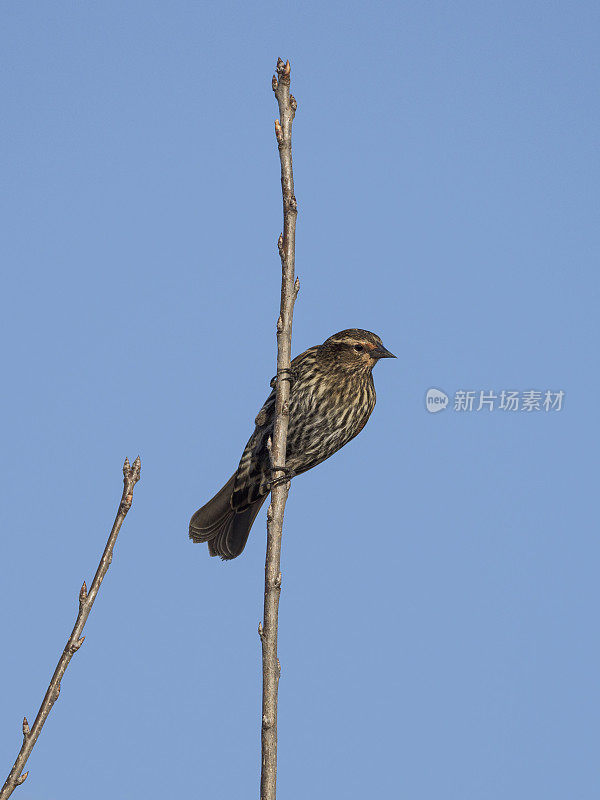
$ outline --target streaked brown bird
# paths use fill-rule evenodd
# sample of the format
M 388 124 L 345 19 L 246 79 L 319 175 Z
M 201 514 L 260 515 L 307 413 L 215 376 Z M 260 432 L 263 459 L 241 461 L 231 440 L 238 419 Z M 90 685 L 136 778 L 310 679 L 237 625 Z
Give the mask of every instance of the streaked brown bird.
M 376 398 L 372 370 L 379 359 L 396 357 L 383 346 L 379 336 L 363 329 L 348 329 L 335 334 L 320 345 L 310 348 L 291 361 L 291 381 L 289 405 L 289 418 L 285 468 L 288 475 L 293 476 L 309 470 L 335 453 L 364 428 L 375 406 Z M 210 556 L 218 555 L 225 560 L 236 558 L 243 551 L 252 525 L 271 488 L 273 472 L 266 441 L 273 435 L 275 402 L 274 388 L 255 419 L 255 429 L 246 446 L 236 472 L 215 496 L 192 516 L 188 534 L 194 542 L 208 542 Z

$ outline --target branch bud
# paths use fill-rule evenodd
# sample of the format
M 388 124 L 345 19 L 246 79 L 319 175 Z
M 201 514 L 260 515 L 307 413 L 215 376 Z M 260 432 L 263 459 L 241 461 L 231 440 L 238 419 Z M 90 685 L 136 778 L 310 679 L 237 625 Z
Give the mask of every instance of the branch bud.
M 275 121 L 275 131 L 277 140 L 279 144 L 283 144 L 283 130 L 281 126 L 280 122 L 277 118 Z
M 30 733 L 30 727 L 27 719 L 24 715 L 22 727 L 23 735 L 25 737 L 27 737 Z
M 15 781 L 15 785 L 18 786 L 23 784 L 27 778 L 29 771 L 28 771 L 24 773 Z
M 279 79 L 280 84 L 285 85 L 290 85 L 290 76 L 291 68 L 289 60 L 284 64 L 283 60 L 279 57 L 277 64 L 277 72 Z
M 86 637 L 84 636 L 77 641 L 71 645 L 71 652 L 73 653 L 77 652 L 84 642 L 84 641 Z
M 282 332 L 283 328 L 283 321 L 281 315 L 278 317 L 276 329 L 278 334 Z
M 88 593 L 87 588 L 86 582 L 84 581 L 81 587 L 79 594 L 79 601 L 80 605 L 84 603 L 86 601 Z
M 141 460 L 139 454 L 135 460 L 133 465 L 132 472 L 132 476 L 134 483 L 138 483 L 136 482 L 139 481 L 141 473 Z
M 272 88 L 275 93 L 279 85 L 278 84 L 277 77 L 274 75 L 273 74 L 272 81 Z
M 123 467 L 123 471 L 124 477 L 128 477 L 131 469 L 130 464 L 128 457 L 126 457 L 124 463 Z

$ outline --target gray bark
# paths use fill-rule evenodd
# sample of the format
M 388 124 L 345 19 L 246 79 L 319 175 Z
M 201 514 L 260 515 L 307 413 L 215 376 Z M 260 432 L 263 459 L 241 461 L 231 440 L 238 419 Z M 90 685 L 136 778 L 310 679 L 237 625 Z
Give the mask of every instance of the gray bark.
M 275 121 L 275 130 L 280 156 L 283 205 L 283 232 L 278 241 L 282 270 L 280 313 L 277 323 L 277 374 L 274 430 L 271 445 L 271 460 L 274 482 L 271 493 L 271 501 L 267 514 L 267 540 L 265 576 L 264 617 L 259 629 L 262 646 L 263 684 L 261 744 L 262 764 L 260 794 L 261 800 L 275 800 L 277 771 L 277 718 L 278 686 L 281 669 L 277 649 L 279 600 L 281 589 L 280 559 L 284 511 L 290 485 L 285 479 L 285 462 L 289 409 L 291 346 L 293 309 L 299 286 L 295 273 L 295 234 L 297 207 L 294 191 L 291 142 L 292 138 L 292 124 L 297 106 L 296 101 L 290 93 L 290 63 L 278 59 L 277 75 L 273 76 L 272 87 L 279 106 L 280 119 Z

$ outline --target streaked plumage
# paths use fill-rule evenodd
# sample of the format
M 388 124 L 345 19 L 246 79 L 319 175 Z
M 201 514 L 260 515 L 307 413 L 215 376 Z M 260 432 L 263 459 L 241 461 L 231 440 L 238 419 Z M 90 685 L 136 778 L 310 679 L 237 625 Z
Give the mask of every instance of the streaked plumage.
M 292 361 L 293 378 L 290 391 L 286 468 L 297 475 L 317 465 L 335 453 L 362 430 L 374 408 L 376 399 L 372 368 L 381 357 L 394 357 L 383 346 L 379 337 L 367 330 L 349 329 L 333 335 L 322 344 L 308 349 Z M 267 440 L 273 434 L 275 394 L 274 388 L 255 419 L 256 427 L 246 446 L 237 470 L 215 497 L 193 515 L 190 522 L 189 535 L 196 542 L 208 542 L 209 553 L 227 559 L 235 558 L 243 551 L 252 524 L 269 492 L 272 475 Z

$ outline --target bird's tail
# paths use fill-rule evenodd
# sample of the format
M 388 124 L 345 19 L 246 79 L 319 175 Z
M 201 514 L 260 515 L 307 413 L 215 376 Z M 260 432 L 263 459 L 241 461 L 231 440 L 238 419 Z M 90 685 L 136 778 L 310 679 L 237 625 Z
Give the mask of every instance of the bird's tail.
M 189 527 L 189 536 L 195 542 L 208 542 L 210 556 L 218 555 L 226 561 L 235 558 L 241 554 L 245 546 L 252 525 L 265 500 L 266 496 L 260 498 L 243 510 L 237 511 L 232 508 L 231 503 L 235 480 L 235 473 L 215 496 L 206 504 L 192 515 Z

